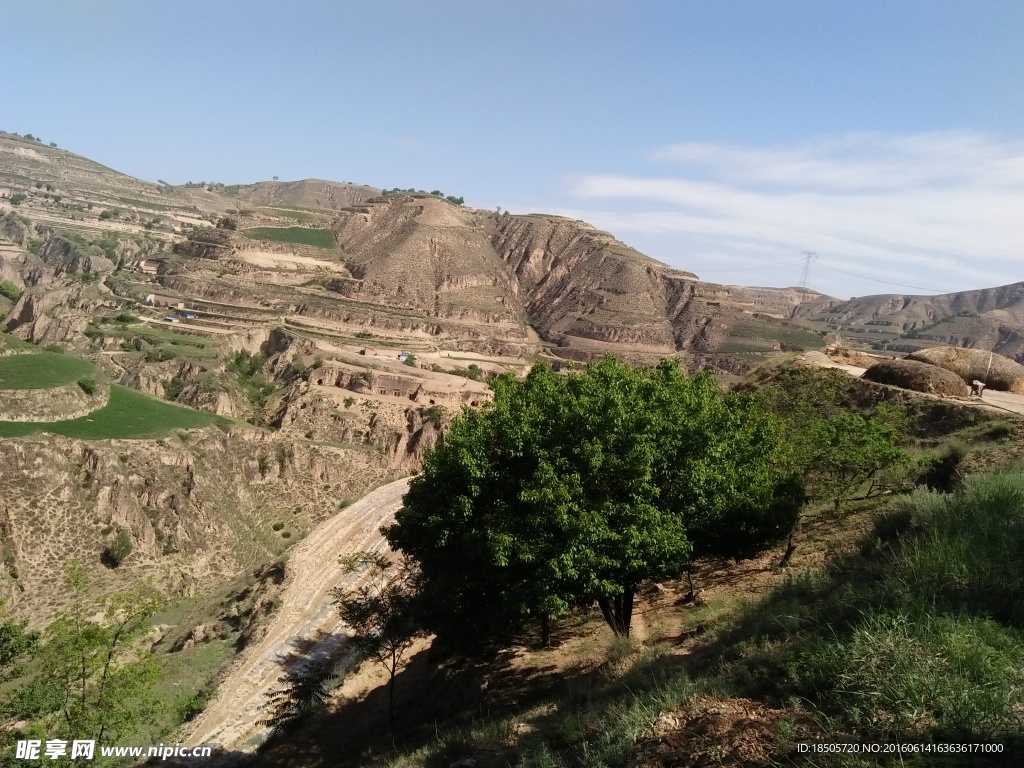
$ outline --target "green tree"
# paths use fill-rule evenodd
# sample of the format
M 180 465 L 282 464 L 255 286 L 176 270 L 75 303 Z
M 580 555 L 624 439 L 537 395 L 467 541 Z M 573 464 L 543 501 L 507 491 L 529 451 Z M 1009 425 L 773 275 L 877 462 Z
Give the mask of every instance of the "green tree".
M 39 642 L 39 632 L 27 631 L 28 620 L 14 621 L 9 618 L 6 610 L 5 601 L 0 600 L 0 654 L 0 682 L 19 676 L 23 672 L 22 663 L 36 652 Z
M 387 538 L 421 567 L 424 619 L 443 637 L 482 641 L 502 637 L 531 619 L 540 621 L 543 642 L 548 640 L 550 620 L 577 604 L 597 602 L 614 633 L 629 635 L 634 594 L 641 581 L 677 575 L 694 554 L 746 555 L 789 532 L 804 497 L 777 424 L 745 396 L 726 396 L 707 373 L 688 378 L 673 361 L 663 361 L 656 369 L 634 368 L 608 357 L 580 373 L 561 376 L 538 364 L 522 382 L 507 374 L 493 381 L 494 400 L 479 411 L 468 411 L 454 421 L 442 445 L 426 455 L 422 473 L 413 481 Z
M 354 644 L 361 653 L 385 667 L 389 674 L 389 721 L 394 722 L 394 693 L 395 675 L 405 653 L 422 631 L 416 617 L 416 600 L 415 569 L 407 562 L 393 563 L 377 553 L 360 552 L 342 558 L 346 575 L 360 577 L 359 585 L 354 589 L 336 588 L 332 593 L 342 618 L 352 631 Z
M 880 481 L 880 473 L 910 465 L 910 456 L 898 443 L 898 432 L 888 424 L 856 414 L 840 414 L 827 419 L 822 419 L 812 425 L 804 448 L 808 486 L 816 495 L 833 503 L 836 510 L 857 491 L 870 481 L 870 485 L 865 492 L 866 497 L 886 489 L 886 483 Z
M 14 697 L 22 716 L 45 716 L 49 734 L 61 738 L 94 739 L 102 745 L 130 736 L 138 727 L 152 722 L 160 708 L 152 688 L 162 672 L 150 653 L 138 648 L 138 642 L 148 628 L 148 620 L 162 604 L 160 597 L 146 586 L 109 597 L 104 604 L 101 621 L 92 618 L 93 607 L 87 597 L 87 587 L 81 568 L 73 564 L 68 575 L 68 585 L 76 597 L 72 609 L 58 616 L 45 630 L 37 659 L 38 666 L 34 678 Z
M 256 722 L 262 726 L 270 726 L 271 732 L 260 749 L 269 747 L 283 735 L 295 728 L 306 716 L 326 702 L 329 692 L 329 683 L 337 677 L 328 666 L 321 662 L 310 661 L 302 664 L 278 678 L 280 687 L 271 692 L 263 708 L 267 713 L 267 717 Z

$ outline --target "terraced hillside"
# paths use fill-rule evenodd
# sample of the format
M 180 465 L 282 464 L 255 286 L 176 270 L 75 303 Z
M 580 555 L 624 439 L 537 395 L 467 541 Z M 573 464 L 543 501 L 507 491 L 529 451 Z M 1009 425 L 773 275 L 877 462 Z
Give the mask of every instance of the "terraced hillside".
M 907 354 L 925 348 L 946 345 L 990 350 L 1024 362 L 1024 281 L 994 288 L 933 296 L 888 295 L 861 297 L 823 307 L 801 306 L 794 312 L 794 317 L 880 350 Z

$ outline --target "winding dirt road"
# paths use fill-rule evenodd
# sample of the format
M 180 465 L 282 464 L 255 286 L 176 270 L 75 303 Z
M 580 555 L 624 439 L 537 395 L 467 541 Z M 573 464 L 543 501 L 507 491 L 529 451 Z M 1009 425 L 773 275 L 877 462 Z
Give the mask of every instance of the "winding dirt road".
M 387 546 L 378 529 L 392 520 L 408 487 L 408 480 L 403 479 L 378 488 L 321 524 L 289 552 L 280 610 L 274 616 L 263 639 L 243 652 L 219 688 L 217 697 L 193 723 L 187 738 L 189 744 L 214 746 L 235 754 L 253 749 L 263 729 L 255 722 L 265 716 L 261 708 L 282 674 L 302 661 L 336 657 L 346 640 L 344 629 L 330 598 L 330 592 L 334 587 L 358 580 L 358 576 L 345 576 L 338 562 L 339 555 L 357 551 L 383 551 Z M 222 751 L 220 760 L 216 759 L 209 764 L 218 765 L 231 761 Z

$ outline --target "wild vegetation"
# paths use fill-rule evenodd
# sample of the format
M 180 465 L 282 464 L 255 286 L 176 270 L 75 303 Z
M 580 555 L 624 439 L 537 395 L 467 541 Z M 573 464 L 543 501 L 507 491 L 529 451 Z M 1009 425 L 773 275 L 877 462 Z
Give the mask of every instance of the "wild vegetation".
M 391 745 L 355 737 L 334 741 L 366 749 L 359 765 L 430 766 L 484 759 L 515 766 L 695 765 L 722 764 L 874 765 L 878 756 L 797 751 L 798 741 L 915 744 L 899 755 L 904 764 L 931 765 L 945 743 L 984 742 L 1001 751 L 977 755 L 941 755 L 942 765 L 1011 762 L 1024 725 L 1024 620 L 1014 596 L 1024 583 L 1019 553 L 1024 546 L 1024 473 L 1020 469 L 967 477 L 963 471 L 972 452 L 1011 460 L 1014 428 L 1001 421 L 969 424 L 932 410 L 887 404 L 840 372 L 774 367 L 737 395 L 726 395 L 700 377 L 687 377 L 669 364 L 644 371 L 607 360 L 581 374 L 558 376 L 536 367 L 524 381 L 498 378 L 493 405 L 456 419 L 442 447 L 429 454 L 388 537 L 418 565 L 412 625 L 436 631 L 431 659 L 419 656 L 390 678 L 400 686 Z M 728 555 L 752 556 L 793 529 L 800 507 L 802 566 L 761 597 L 744 603 L 720 594 L 711 604 L 686 593 L 682 570 L 730 569 Z M 592 602 L 626 592 L 622 584 L 636 584 L 647 630 L 643 645 L 620 632 L 603 661 L 554 660 L 580 634 L 597 637 L 596 622 L 615 627 L 615 610 L 590 610 Z M 466 694 L 459 706 L 477 714 L 460 717 L 418 699 L 422 687 L 478 675 L 492 686 L 489 696 Z M 727 488 L 755 488 L 760 474 L 767 496 L 785 499 L 759 529 L 742 513 L 765 502 L 736 499 Z M 296 739 L 319 738 L 314 731 L 358 711 L 351 705 L 314 720 Z M 620 550 L 617 537 L 643 508 L 645 538 L 634 528 Z M 686 457 L 688 443 L 719 460 L 714 466 Z M 387 613 L 352 595 L 370 617 Z M 641 585 L 647 575 L 663 584 L 653 591 Z M 561 671 L 550 677 L 541 673 L 553 662 Z M 661 622 L 652 627 L 652 599 Z M 665 588 L 676 601 L 658 601 Z
M 665 361 L 656 369 L 634 368 L 610 358 L 580 374 L 557 375 L 546 366 L 536 366 L 522 383 L 509 373 L 493 382 L 494 401 L 480 411 L 466 413 L 454 422 L 442 447 L 429 454 L 387 536 L 392 546 L 410 556 L 420 568 L 423 614 L 432 629 L 448 642 L 490 641 L 520 629 L 525 620 L 539 621 L 546 642 L 552 620 L 576 605 L 597 602 L 614 634 L 629 636 L 635 592 L 644 581 L 677 575 L 694 555 L 743 556 L 789 533 L 804 495 L 777 424 L 760 414 L 749 397 L 724 395 L 708 374 L 687 378 L 675 364 Z

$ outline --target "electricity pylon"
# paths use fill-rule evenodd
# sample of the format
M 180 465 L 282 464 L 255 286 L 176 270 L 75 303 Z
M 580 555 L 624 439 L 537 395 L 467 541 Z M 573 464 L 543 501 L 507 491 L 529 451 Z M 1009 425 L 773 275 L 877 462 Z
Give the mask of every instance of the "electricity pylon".
M 801 252 L 804 256 L 804 264 L 799 282 L 797 287 L 806 290 L 808 281 L 810 264 L 819 258 L 816 252 L 806 251 Z

